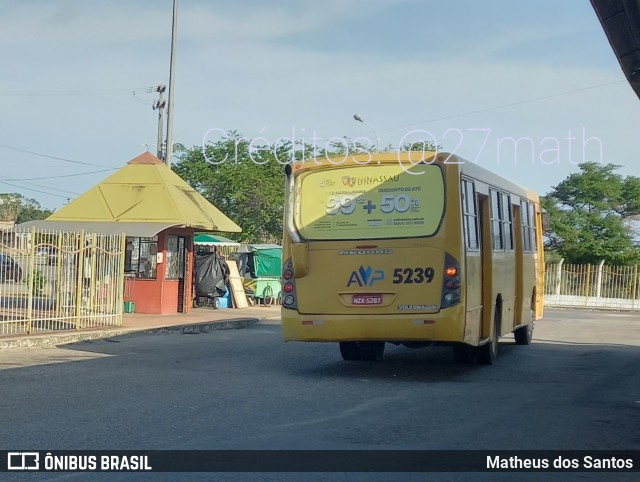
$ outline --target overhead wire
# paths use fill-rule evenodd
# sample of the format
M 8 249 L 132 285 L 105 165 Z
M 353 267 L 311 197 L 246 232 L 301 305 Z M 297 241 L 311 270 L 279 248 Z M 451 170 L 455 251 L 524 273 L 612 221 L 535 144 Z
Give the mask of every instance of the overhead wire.
M 68 199 L 69 197 L 54 193 L 19 185 L 13 183 L 17 182 L 43 188 L 49 191 L 55 191 L 78 195 L 78 193 L 41 185 L 41 184 L 30 182 L 32 180 L 49 179 L 73 177 L 117 170 L 118 168 L 100 164 L 74 160 L 42 153 L 22 148 L 4 143 L 0 143 L 0 147 L 11 150 L 41 157 L 79 165 L 84 165 L 104 168 L 104 169 L 88 172 L 53 176 L 26 178 L 21 179 L 4 176 L 0 179 L 0 183 L 17 188 L 39 193 Z M 131 95 L 140 102 L 151 102 L 141 98 L 137 94 L 153 93 L 157 91 L 157 86 L 148 86 L 129 89 L 118 88 L 110 89 L 79 89 L 57 90 L 0 90 L 0 96 L 11 97 L 56 96 L 106 95 Z
M 157 86 L 149 86 L 130 89 L 119 88 L 109 89 L 80 89 L 58 90 L 0 90 L 0 96 L 26 97 L 33 96 L 65 96 L 88 95 L 118 95 L 142 93 L 151 93 L 156 91 Z
M 499 105 L 421 121 L 394 127 L 380 129 L 380 132 L 388 131 L 400 128 L 414 127 L 424 124 L 457 118 L 470 115 L 478 114 L 538 101 L 581 92 L 621 83 L 627 81 L 624 79 L 556 93 Z M 35 95 L 94 95 L 126 93 L 132 93 L 135 98 L 137 93 L 153 93 L 157 87 L 149 87 L 133 89 L 80 90 L 58 91 L 0 91 L 0 95 L 22 95 L 26 96 Z M 0 143 L 0 147 L 37 156 L 75 164 L 106 168 L 101 170 L 83 173 L 44 177 L 19 179 L 5 178 L 16 182 L 21 182 L 40 179 L 45 179 L 71 177 L 109 171 L 114 171 L 118 169 L 106 165 L 73 160 L 41 153 L 3 143 Z M 1 183 L 15 187 L 45 194 L 66 198 L 68 197 L 15 185 L 5 181 L 0 180 Z M 66 191 L 39 185 L 35 183 L 30 184 L 48 189 L 75 194 L 70 191 Z
M 21 189 L 48 195 L 65 199 L 69 199 L 68 195 L 66 196 L 49 192 L 44 191 L 26 187 L 17 185 L 4 181 L 0 180 L 0 183 L 4 184 Z
M 53 179 L 62 178 L 75 177 L 94 174 L 98 173 L 107 172 L 114 170 L 113 168 L 107 168 L 109 169 L 104 169 L 80 173 L 60 175 L 50 176 L 37 177 L 25 178 L 10 178 L 4 177 L 7 179 L 14 181 L 14 182 L 19 181 L 26 181 L 48 179 Z
M 626 82 L 626 79 L 604 83 L 557 93 L 518 101 L 480 109 L 471 111 L 464 112 L 426 120 L 394 127 L 384 128 L 379 130 L 380 132 L 393 130 L 395 129 L 413 127 L 424 124 L 457 118 L 460 117 L 493 111 L 501 109 L 538 101 L 581 92 Z
M 105 165 L 73 160 L 41 153 L 2 143 L 0 143 L 0 147 L 50 159 L 58 160 L 74 164 L 84 165 L 100 167 L 106 168 L 88 172 L 53 176 L 29 178 L 21 179 L 4 176 L 0 179 L 0 183 L 17 188 L 62 198 L 69 199 L 69 194 L 78 195 L 79 193 L 75 192 L 42 185 L 37 183 L 28 182 L 32 180 L 60 178 L 73 177 L 85 175 L 118 170 L 118 168 L 113 167 L 109 167 Z M 55 191 L 67 193 L 65 196 L 20 185 L 14 184 L 16 182 L 23 183 L 46 189 L 50 191 Z
M 8 181 L 15 182 L 19 182 L 22 184 L 26 184 L 46 189 L 75 195 L 78 195 L 79 193 L 72 191 L 61 189 L 40 184 L 31 182 L 27 182 L 5 176 L 0 177 L 0 182 L 4 182 Z
M 41 153 L 18 147 L 3 143 L 0 142 L 0 147 L 41 157 L 53 159 L 75 164 L 84 165 L 107 168 L 109 170 L 117 170 L 118 168 L 113 167 L 102 164 L 90 163 L 81 161 L 77 161 L 65 158 L 50 155 Z

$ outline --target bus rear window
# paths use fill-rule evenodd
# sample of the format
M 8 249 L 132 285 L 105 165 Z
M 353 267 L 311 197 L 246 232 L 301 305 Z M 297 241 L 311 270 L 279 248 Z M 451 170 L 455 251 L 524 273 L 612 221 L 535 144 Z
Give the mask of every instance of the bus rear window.
M 301 173 L 296 180 L 295 189 L 296 193 L 294 223 L 302 238 L 313 240 L 374 239 L 430 236 L 435 234 L 440 224 L 444 209 L 444 183 L 442 169 L 437 165 L 418 164 L 409 167 L 398 164 L 350 166 Z

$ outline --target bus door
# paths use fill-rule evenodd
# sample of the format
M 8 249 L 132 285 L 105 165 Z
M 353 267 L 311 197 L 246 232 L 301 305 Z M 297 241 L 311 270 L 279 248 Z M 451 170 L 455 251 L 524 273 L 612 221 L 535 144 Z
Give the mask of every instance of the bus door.
M 483 284 L 482 277 L 483 270 L 482 265 L 481 237 L 482 229 L 479 200 L 480 196 L 476 193 L 473 180 L 462 179 L 462 188 L 463 224 L 465 249 L 465 287 L 466 291 L 465 340 L 476 340 L 480 335 L 479 331 L 482 324 L 482 315 L 483 297 L 482 288 Z
M 516 281 L 515 290 L 515 307 L 513 325 L 516 326 L 527 320 L 523 319 L 524 300 L 523 297 L 524 285 L 523 287 L 524 280 L 523 269 L 524 271 L 523 243 L 523 239 L 522 235 L 517 235 L 520 233 L 522 224 L 522 216 L 527 214 L 522 212 L 519 204 L 512 205 L 514 214 L 513 219 L 514 243 L 516 268 L 515 277 Z

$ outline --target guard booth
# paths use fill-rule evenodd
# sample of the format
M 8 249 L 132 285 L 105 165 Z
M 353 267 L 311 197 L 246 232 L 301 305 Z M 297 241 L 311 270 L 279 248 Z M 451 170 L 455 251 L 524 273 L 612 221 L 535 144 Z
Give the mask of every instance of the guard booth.
M 239 233 L 241 229 L 165 164 L 148 151 L 130 161 L 123 167 L 51 215 L 47 220 L 29 222 L 38 228 L 62 231 L 80 231 L 109 234 L 126 234 L 124 265 L 126 279 L 123 283 L 125 311 L 152 314 L 188 313 L 193 305 L 194 238 L 195 232 L 210 232 Z
M 252 298 L 257 303 L 269 305 L 280 302 L 281 294 L 282 250 L 281 246 L 274 244 L 252 244 L 239 247 L 237 252 L 233 256 L 237 262 L 240 275 L 244 278 L 243 285 L 248 298 Z

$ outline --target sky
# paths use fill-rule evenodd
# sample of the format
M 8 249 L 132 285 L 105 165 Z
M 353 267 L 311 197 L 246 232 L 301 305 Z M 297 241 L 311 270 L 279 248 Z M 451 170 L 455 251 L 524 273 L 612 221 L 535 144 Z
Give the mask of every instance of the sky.
M 271 143 L 315 138 L 319 146 L 336 137 L 378 139 L 383 147 L 423 138 L 545 195 L 584 161 L 621 164 L 620 174 L 640 176 L 637 141 L 640 130 L 640 101 L 628 85 L 589 0 L 483 0 L 329 0 L 322 2 L 303 0 L 179 0 L 174 91 L 174 142 L 193 147 L 220 138 L 220 131 L 237 131 L 248 139 L 264 138 Z M 169 82 L 172 0 L 0 0 L 0 48 L 3 64 L 0 82 L 0 192 L 18 192 L 53 210 L 61 207 L 148 149 L 155 154 L 158 125 L 154 87 Z M 366 123 L 354 121 L 356 112 Z

